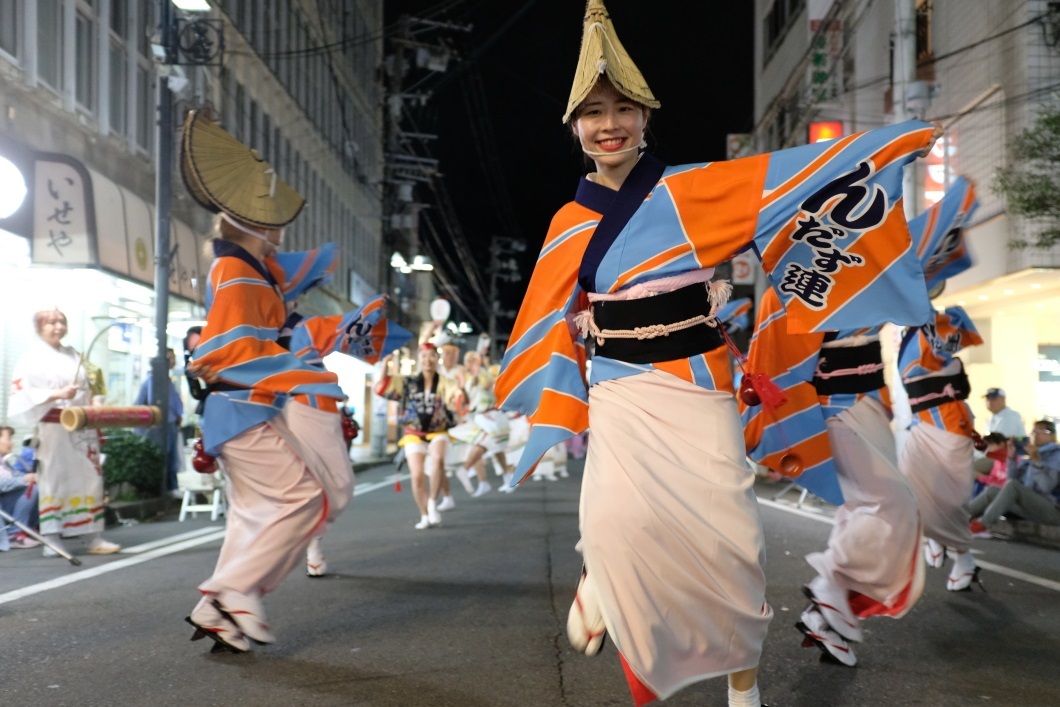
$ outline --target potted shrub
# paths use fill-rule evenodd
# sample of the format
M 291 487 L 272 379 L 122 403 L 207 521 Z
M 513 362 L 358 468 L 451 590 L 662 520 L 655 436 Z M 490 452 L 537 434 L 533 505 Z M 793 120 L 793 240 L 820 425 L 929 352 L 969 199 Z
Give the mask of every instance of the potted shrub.
M 104 483 L 107 488 L 120 487 L 120 491 L 116 495 L 112 493 L 112 499 L 124 501 L 158 497 L 161 492 L 165 460 L 162 451 L 156 444 L 145 437 L 128 430 L 115 430 L 108 435 L 103 448 L 105 455 L 103 463 Z

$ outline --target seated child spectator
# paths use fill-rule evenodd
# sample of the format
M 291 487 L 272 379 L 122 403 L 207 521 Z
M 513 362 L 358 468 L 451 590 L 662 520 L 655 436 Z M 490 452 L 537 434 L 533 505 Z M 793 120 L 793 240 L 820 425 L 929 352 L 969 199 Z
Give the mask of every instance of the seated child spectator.
M 33 449 L 25 446 L 18 455 L 12 454 L 14 429 L 8 426 L 0 426 L 0 490 L 0 509 L 19 522 L 35 530 L 39 523 L 38 495 L 36 483 L 36 474 L 32 473 L 33 467 Z M 0 551 L 5 551 L 11 548 L 24 549 L 39 546 L 39 542 L 28 537 L 15 524 L 6 524 L 0 519 Z
M 985 461 L 993 462 L 989 472 L 977 475 L 972 495 L 974 499 L 986 486 L 1003 486 L 1008 476 L 1008 438 L 1000 432 L 995 432 L 987 434 L 983 439 L 988 443 L 985 452 Z

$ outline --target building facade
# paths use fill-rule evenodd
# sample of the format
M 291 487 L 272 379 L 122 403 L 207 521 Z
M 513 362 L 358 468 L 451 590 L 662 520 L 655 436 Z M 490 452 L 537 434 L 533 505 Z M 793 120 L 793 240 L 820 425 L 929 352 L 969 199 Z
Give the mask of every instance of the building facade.
M 959 304 L 973 317 L 986 343 L 962 354 L 973 386 L 972 406 L 983 427 L 989 414 L 980 396 L 989 386 L 1006 389 L 1009 403 L 1029 421 L 1045 416 L 1060 417 L 1060 255 L 1060 249 L 1013 248 L 1013 243 L 1033 235 L 1034 224 L 1007 212 L 1005 199 L 992 188 L 997 169 L 1009 164 L 1012 139 L 1033 124 L 1043 105 L 1056 103 L 1060 89 L 1060 3 L 1043 0 L 1009 0 L 1005 2 L 972 2 L 951 0 L 756 0 L 756 81 L 754 146 L 760 151 L 807 143 L 811 124 L 839 123 L 843 135 L 879 126 L 910 116 L 943 123 L 947 134 L 907 177 L 906 213 L 917 214 L 938 200 L 960 174 L 976 183 L 980 205 L 965 236 L 976 265 L 950 281 L 934 301 L 938 308 Z
M 156 74 L 168 71 L 175 101 L 174 164 L 183 115 L 192 107 L 211 111 L 227 130 L 262 154 L 307 200 L 307 207 L 287 232 L 286 248 L 299 251 L 332 240 L 340 246 L 341 261 L 332 284 L 303 305 L 311 313 L 334 313 L 361 303 L 384 288 L 382 249 L 383 99 L 378 73 L 383 47 L 383 0 L 212 0 L 206 13 L 175 12 L 182 44 L 190 40 L 188 23 L 203 18 L 223 29 L 223 52 L 207 65 L 170 67 L 158 64 L 160 0 L 0 0 L 0 158 L 21 173 L 25 199 L 12 213 L 0 209 L 0 333 L 0 382 L 7 386 L 13 365 L 33 337 L 31 312 L 55 305 L 64 310 L 71 323 L 66 343 L 86 353 L 105 373 L 110 404 L 125 404 L 134 396 L 155 352 L 154 303 L 154 210 L 156 175 Z M 204 251 L 210 216 L 190 199 L 176 170 L 169 177 L 172 189 L 170 320 L 166 331 L 177 351 L 188 326 L 203 317 L 203 283 L 210 258 Z M 354 406 L 364 398 L 364 371 L 346 374 Z M 0 161 L 4 191 L 19 179 Z M 6 416 L 7 395 L 0 396 L 0 420 Z

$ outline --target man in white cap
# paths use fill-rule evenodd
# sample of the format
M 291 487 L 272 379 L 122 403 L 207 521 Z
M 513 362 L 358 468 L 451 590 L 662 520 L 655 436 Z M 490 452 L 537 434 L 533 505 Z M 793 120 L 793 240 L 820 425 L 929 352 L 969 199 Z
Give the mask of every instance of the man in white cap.
M 987 408 L 992 414 L 988 424 L 988 431 L 1001 433 L 1009 438 L 1024 439 L 1027 435 L 1021 415 L 1016 411 L 1006 405 L 1006 393 L 1002 388 L 989 388 L 985 395 Z

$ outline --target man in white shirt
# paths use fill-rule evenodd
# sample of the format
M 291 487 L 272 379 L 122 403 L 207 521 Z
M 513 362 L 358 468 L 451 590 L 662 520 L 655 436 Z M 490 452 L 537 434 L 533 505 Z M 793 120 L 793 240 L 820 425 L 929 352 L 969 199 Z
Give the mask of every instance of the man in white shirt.
M 1020 414 L 1016 411 L 1006 406 L 1006 392 L 1000 388 L 990 388 L 985 395 L 987 408 L 992 414 L 988 426 L 988 432 L 998 432 L 1009 438 L 1022 439 L 1027 436 L 1024 424 Z

